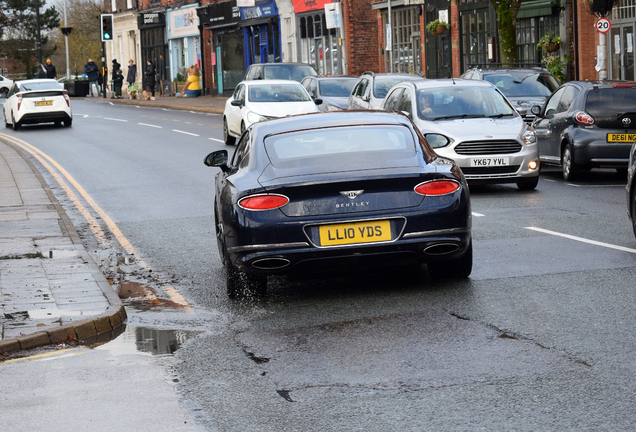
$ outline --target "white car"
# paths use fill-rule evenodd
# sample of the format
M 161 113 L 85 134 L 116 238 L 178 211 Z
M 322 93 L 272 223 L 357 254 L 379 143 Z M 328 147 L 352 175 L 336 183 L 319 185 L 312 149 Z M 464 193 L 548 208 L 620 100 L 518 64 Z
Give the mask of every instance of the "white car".
M 11 124 L 14 130 L 18 130 L 23 124 L 31 124 L 52 122 L 59 126 L 63 122 L 66 127 L 70 127 L 72 123 L 72 112 L 69 96 L 60 83 L 52 79 L 34 79 L 14 82 L 10 89 L 8 97 L 3 107 L 3 113 L 6 128 Z
M 8 94 L 13 83 L 13 81 L 3 76 L 0 76 L 0 97 L 7 97 Z
M 520 190 L 531 190 L 537 186 L 539 178 L 539 149 L 534 131 L 523 119 L 497 87 L 486 81 L 455 79 L 431 79 L 416 81 L 404 82 L 391 88 L 380 109 L 402 112 L 409 116 L 426 138 L 429 144 L 438 155 L 453 160 L 461 169 L 469 184 L 516 183 Z
M 287 80 L 255 80 L 251 81 L 243 81 L 238 84 L 232 96 L 226 102 L 223 119 L 223 128 L 224 140 L 227 145 L 234 145 L 236 138 L 240 138 L 243 132 L 254 123 L 264 120 L 298 114 L 320 112 L 317 106 L 323 101 L 318 99 L 313 100 L 304 87 L 298 82 Z

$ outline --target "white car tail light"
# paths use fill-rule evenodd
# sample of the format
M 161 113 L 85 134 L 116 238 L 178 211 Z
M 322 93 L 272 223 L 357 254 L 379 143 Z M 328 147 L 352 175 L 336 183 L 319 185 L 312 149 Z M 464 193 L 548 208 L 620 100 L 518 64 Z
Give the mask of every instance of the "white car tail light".
M 66 90 L 65 92 L 64 90 L 63 95 L 63 96 L 67 104 L 67 106 L 71 107 L 70 106 L 70 99 Z
M 22 95 L 20 94 L 17 95 L 18 102 L 17 106 L 17 110 L 19 110 L 21 106 L 23 99 Z

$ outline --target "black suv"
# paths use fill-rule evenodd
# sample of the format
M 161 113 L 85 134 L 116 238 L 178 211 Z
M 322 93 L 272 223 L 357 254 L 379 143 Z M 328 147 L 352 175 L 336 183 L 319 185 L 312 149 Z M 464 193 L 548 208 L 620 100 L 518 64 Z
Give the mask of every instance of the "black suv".
M 300 82 L 307 76 L 314 76 L 318 74 L 311 65 L 303 63 L 257 63 L 249 66 L 243 78 L 243 81 L 248 80 L 276 79 L 293 80 Z
M 619 173 L 626 173 L 632 145 L 636 140 L 636 82 L 616 81 L 572 81 L 563 85 L 548 99 L 543 107 L 536 105 L 531 110 L 536 116 L 533 125 L 538 143 L 541 163 L 561 165 L 564 179 L 573 181 L 582 170 L 604 167 L 616 168 Z
M 464 79 L 483 80 L 491 82 L 501 91 L 523 117 L 527 124 L 531 124 L 535 116 L 530 112 L 533 105 L 542 105 L 545 101 L 560 85 L 559 81 L 546 69 L 540 64 L 519 64 L 519 67 L 504 67 L 500 64 L 485 64 L 469 65 L 469 69 L 460 77 Z

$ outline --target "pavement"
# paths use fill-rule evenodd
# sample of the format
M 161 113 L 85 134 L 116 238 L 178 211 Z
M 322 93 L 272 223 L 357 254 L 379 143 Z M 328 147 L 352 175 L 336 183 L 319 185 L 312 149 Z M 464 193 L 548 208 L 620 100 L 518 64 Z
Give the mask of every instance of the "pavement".
M 0 358 L 14 352 L 42 346 L 81 342 L 89 344 L 109 341 L 122 331 L 127 314 L 118 295 L 87 251 L 70 219 L 39 171 L 22 150 L 8 141 L 0 139 Z M 114 103 L 216 113 L 223 113 L 226 98 L 207 96 L 193 98 L 157 97 L 153 100 L 96 98 Z

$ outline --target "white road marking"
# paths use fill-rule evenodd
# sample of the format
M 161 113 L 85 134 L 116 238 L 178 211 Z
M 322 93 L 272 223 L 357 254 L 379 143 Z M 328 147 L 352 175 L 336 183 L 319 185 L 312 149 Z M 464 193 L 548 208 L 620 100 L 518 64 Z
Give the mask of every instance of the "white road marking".
M 593 188 L 600 188 L 619 187 L 623 188 L 626 186 L 624 185 L 592 185 L 578 184 L 566 183 L 566 185 L 574 187 Z
M 106 120 L 118 121 L 123 122 L 128 122 L 128 120 L 121 119 L 109 118 L 103 118 Z
M 636 249 L 633 249 L 601 242 L 561 233 L 543 229 L 534 227 L 525 227 L 527 229 L 552 235 L 562 237 L 581 242 L 598 246 L 600 246 L 617 250 L 636 254 Z
M 557 183 L 555 182 L 557 181 L 549 179 L 545 178 L 541 179 L 549 182 Z
M 208 139 L 211 140 L 222 143 L 224 143 L 224 141 L 219 139 L 211 138 Z
M 173 129 L 172 131 L 179 133 L 185 134 L 198 137 L 201 135 L 196 134 L 183 131 Z
M 112 102 L 107 102 L 111 105 L 114 106 L 114 103 Z
M 474 212 L 472 212 L 472 215 L 476 217 L 483 217 L 486 215 L 478 213 Z
M 151 127 L 156 128 L 163 128 L 160 126 L 154 125 L 142 123 L 138 123 L 139 125 Z

